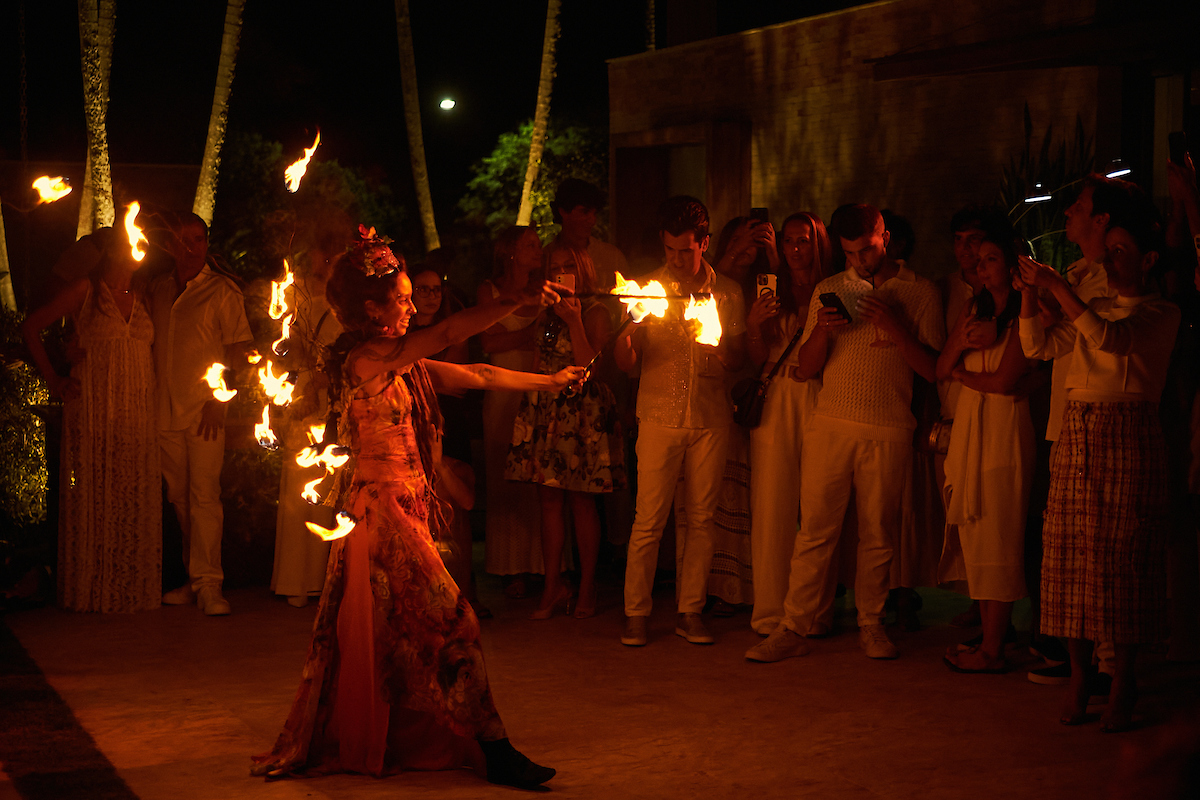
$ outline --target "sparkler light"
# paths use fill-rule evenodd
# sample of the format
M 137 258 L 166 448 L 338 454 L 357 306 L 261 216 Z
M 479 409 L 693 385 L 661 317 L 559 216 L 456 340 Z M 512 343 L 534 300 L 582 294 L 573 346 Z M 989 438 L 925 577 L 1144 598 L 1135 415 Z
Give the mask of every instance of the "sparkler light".
M 32 187 L 39 193 L 39 204 L 57 201 L 71 192 L 72 188 L 63 176 L 56 177 L 42 176 L 33 181 Z
M 312 532 L 316 534 L 326 541 L 332 541 L 344 537 L 350 533 L 355 526 L 356 522 L 350 515 L 345 512 L 339 512 L 336 518 L 337 526 L 333 529 L 328 529 L 316 524 L 312 522 L 306 522 L 306 527 Z
M 136 225 L 136 219 L 140 211 L 140 203 L 134 201 L 129 204 L 124 220 L 124 226 L 131 248 L 132 258 L 139 263 L 146 257 L 146 251 L 141 245 L 149 243 L 141 228 Z
M 255 437 L 259 445 L 267 449 L 276 449 L 278 446 L 278 440 L 270 425 L 270 404 L 264 406 L 262 421 L 256 424 L 254 428 Z
M 211 365 L 205 374 L 203 378 L 210 388 L 212 389 L 214 398 L 220 402 L 225 403 L 230 401 L 233 397 L 237 395 L 237 390 L 233 390 L 229 389 L 225 382 L 224 375 L 226 368 L 223 364 L 216 362 Z
M 693 320 L 698 324 L 694 334 L 695 339 L 698 343 L 713 346 L 718 346 L 722 335 L 722 330 L 715 298 L 698 299 L 691 297 L 684 308 L 684 320 Z
M 631 318 L 639 324 L 648 314 L 663 318 L 668 308 L 668 301 L 665 297 L 666 292 L 659 281 L 651 281 L 644 286 L 632 281 L 626 281 L 620 272 L 615 272 L 616 283 L 610 293 L 616 295 L 624 295 L 621 300 L 625 305 Z
M 313 145 L 305 150 L 304 156 L 288 167 L 285 171 L 285 180 L 288 191 L 294 193 L 298 190 L 300 183 L 306 172 L 308 164 L 320 142 L 320 132 L 318 131 Z

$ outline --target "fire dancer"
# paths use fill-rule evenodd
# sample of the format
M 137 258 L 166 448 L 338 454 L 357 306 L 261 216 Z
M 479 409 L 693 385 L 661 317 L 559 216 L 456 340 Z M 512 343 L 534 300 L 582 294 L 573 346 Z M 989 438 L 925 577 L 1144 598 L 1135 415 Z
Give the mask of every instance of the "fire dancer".
M 252 340 L 240 287 L 230 278 L 213 270 L 208 260 L 208 227 L 196 214 L 184 214 L 172 232 L 171 247 L 176 269 L 151 284 L 150 301 L 155 330 L 154 354 L 158 381 L 158 425 L 163 475 L 183 533 L 183 560 L 189 576 L 188 583 L 163 595 L 163 604 L 180 605 L 195 602 L 207 616 L 229 615 L 231 607 L 222 594 L 221 546 L 223 526 L 220 479 L 225 447 L 225 404 L 217 401 L 203 378 L 212 363 L 239 364 Z
M 671 295 L 712 294 L 716 301 L 722 333 L 718 346 L 695 342 L 682 304 L 673 300 L 664 318 L 630 326 L 616 344 L 616 363 L 629 374 L 641 369 L 637 408 L 639 428 L 637 443 L 638 481 L 635 518 L 629 542 L 625 586 L 626 627 L 620 641 L 629 647 L 646 645 L 651 592 L 659 545 L 681 472 L 684 476 L 688 522 L 678 580 L 680 587 L 676 633 L 693 644 L 711 644 L 714 640 L 699 615 L 705 603 L 713 549 L 712 527 L 718 489 L 725 464 L 727 442 L 732 419 L 726 376 L 742 366 L 744 316 L 742 294 L 736 283 L 715 271 L 702 256 L 710 244 L 708 210 L 695 198 L 680 196 L 666 200 L 661 209 L 660 235 L 667 264 L 646 278 L 659 281 Z
M 491 326 L 520 306 L 544 307 L 561 299 L 550 284 L 539 283 L 454 315 L 431 327 L 406 335 L 414 311 L 411 282 L 387 243 L 364 230 L 364 239 L 336 262 L 326 294 L 347 332 L 330 351 L 342 432 L 357 462 L 338 516 L 352 521 L 349 533 L 335 540 L 306 666 L 292 711 L 272 753 L 256 758 L 253 774 L 276 776 L 305 772 L 348 771 L 378 776 L 405 769 L 447 769 L 472 764 L 494 783 L 534 789 L 554 776 L 555 770 L 535 764 L 512 748 L 492 700 L 479 641 L 479 623 L 467 600 L 447 572 L 434 540 L 444 543 L 451 537 L 439 493 L 441 420 L 434 389 L 560 390 L 583 376 L 581 367 L 568 367 L 551 376 L 517 373 L 484 364 L 460 365 L 427 358 Z
M 805 380 L 822 372 L 822 384 L 801 453 L 801 526 L 793 553 L 783 620 L 765 641 L 746 652 L 746 659 L 769 663 L 809 652 L 805 636 L 819 631 L 814 627 L 834 601 L 834 589 L 828 579 L 852 487 L 856 490 L 859 532 L 855 593 L 862 650 L 871 658 L 895 658 L 898 654 L 882 625 L 894 545 L 899 541 L 903 489 L 911 463 L 911 441 L 916 422 L 910 410 L 915 372 L 932 383 L 936 378 L 936 359 L 945 335 L 938 288 L 886 256 L 889 237 L 878 209 L 860 204 L 842 212 L 838 232 L 847 270 L 821 282 L 814 291 L 800 349 L 798 370 Z

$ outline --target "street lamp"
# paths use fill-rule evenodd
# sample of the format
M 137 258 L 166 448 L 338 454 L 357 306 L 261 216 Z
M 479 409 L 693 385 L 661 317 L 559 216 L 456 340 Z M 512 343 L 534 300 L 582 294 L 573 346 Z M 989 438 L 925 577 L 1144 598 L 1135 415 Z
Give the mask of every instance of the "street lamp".
M 439 105 L 441 109 L 445 111 L 449 111 L 456 107 L 456 101 L 450 97 L 446 97 L 441 100 Z

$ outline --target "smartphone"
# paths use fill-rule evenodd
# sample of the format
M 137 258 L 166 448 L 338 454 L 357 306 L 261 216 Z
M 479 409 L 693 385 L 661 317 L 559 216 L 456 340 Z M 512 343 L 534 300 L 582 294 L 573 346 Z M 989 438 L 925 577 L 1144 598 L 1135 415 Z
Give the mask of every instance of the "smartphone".
M 1177 131 L 1169 133 L 1168 140 L 1170 161 L 1180 166 L 1185 164 L 1187 153 L 1187 140 L 1186 133 L 1182 131 Z
M 841 316 L 848 322 L 853 322 L 853 319 L 841 299 L 836 293 L 830 292 L 820 294 L 819 298 L 823 306 L 836 309 Z
M 557 284 L 564 286 L 572 292 L 574 292 L 576 287 L 576 277 L 574 274 L 566 273 L 561 273 L 555 276 L 554 281 Z
M 749 217 L 762 223 L 769 222 L 769 213 L 767 208 L 751 208 Z
M 757 296 L 760 297 L 765 294 L 769 294 L 773 296 L 777 294 L 777 276 L 769 273 L 761 273 L 756 276 L 757 290 Z

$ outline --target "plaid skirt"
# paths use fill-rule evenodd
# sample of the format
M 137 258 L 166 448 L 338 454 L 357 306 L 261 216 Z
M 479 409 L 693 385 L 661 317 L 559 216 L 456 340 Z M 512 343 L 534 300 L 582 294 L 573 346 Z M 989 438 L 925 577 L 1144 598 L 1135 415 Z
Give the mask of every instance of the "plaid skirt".
M 1042 577 L 1042 629 L 1046 634 L 1122 644 L 1152 643 L 1164 640 L 1167 632 L 1166 557 L 1169 515 L 1165 448 L 1155 403 L 1069 402 L 1051 469 L 1051 486 L 1045 514 Z

